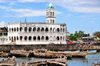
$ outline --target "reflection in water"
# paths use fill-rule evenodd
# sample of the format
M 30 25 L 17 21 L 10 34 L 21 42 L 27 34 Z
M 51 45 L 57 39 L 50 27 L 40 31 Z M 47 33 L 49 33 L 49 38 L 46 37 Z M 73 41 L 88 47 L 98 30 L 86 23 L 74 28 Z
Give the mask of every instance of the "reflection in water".
M 88 55 L 84 58 L 72 58 L 72 60 L 68 60 L 68 66 L 91 66 L 92 64 L 93 63 L 97 61 L 98 62 L 100 62 L 100 53 L 96 53 L 98 54 L 90 54 Z

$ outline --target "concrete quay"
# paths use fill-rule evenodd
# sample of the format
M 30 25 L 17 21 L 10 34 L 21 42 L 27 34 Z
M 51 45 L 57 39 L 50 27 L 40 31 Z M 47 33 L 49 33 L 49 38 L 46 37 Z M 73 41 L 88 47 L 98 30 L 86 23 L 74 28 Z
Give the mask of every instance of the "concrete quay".
M 10 50 L 24 50 L 28 51 L 36 49 L 43 49 L 43 48 L 48 50 L 57 51 L 70 51 L 83 50 L 95 50 L 93 49 L 98 50 L 100 50 L 100 45 L 96 45 L 82 44 L 69 45 L 67 44 L 47 44 L 49 45 L 43 44 L 38 45 L 40 44 L 36 45 L 0 45 L 0 52 L 4 51 L 5 52 L 10 52 Z

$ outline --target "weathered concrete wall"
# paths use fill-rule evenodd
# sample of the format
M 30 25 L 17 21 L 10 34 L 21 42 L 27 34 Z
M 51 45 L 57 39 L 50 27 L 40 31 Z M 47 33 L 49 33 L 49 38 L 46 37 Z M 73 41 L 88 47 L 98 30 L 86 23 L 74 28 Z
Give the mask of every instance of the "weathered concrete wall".
M 50 50 L 84 50 L 95 49 L 99 49 L 100 51 L 100 46 L 90 45 L 78 45 L 80 44 L 74 45 L 69 45 L 65 44 L 67 45 L 63 44 L 54 44 L 56 45 L 50 44 L 52 45 L 0 45 L 0 51 L 4 51 L 17 50 L 23 49 L 26 50 L 41 49 L 42 48 Z

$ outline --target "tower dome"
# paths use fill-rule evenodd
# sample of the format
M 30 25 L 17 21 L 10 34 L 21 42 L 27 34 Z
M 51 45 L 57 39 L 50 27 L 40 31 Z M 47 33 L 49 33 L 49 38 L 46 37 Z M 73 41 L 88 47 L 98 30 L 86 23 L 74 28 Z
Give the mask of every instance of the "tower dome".
M 50 3 L 48 8 L 46 9 L 55 9 L 52 3 Z
M 49 7 L 53 7 L 53 4 L 51 3 L 50 2 Z

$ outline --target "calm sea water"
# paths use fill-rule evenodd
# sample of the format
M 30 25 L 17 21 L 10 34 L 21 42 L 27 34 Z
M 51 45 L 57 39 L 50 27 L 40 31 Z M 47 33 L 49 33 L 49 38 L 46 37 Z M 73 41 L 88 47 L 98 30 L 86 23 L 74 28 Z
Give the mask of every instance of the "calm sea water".
M 68 66 L 91 66 L 92 64 L 92 63 L 96 62 L 100 62 L 100 53 L 95 53 L 97 54 L 92 54 L 88 55 L 84 58 L 72 58 L 71 60 L 67 60 Z M 33 58 L 35 57 L 32 58 L 20 57 L 16 59 L 18 63 L 24 61 L 22 62 L 32 61 L 45 60 L 44 58 Z M 1 56 L 0 60 L 3 59 Z M 4 57 L 4 59 L 5 59 L 5 58 Z

